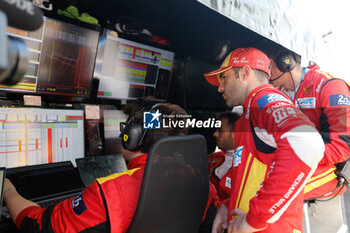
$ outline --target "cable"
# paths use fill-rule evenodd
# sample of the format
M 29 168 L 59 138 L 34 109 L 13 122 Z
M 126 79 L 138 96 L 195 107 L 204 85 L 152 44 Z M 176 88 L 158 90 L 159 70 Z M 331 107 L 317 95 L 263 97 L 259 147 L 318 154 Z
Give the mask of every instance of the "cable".
M 340 190 L 332 197 L 328 199 L 313 199 L 313 200 L 321 202 L 324 202 L 329 201 L 333 199 L 339 195 L 339 194 L 343 189 L 343 188 L 347 185 L 343 184 Z M 327 195 L 332 193 L 332 192 L 336 191 L 334 189 L 333 191 L 327 194 Z M 325 196 L 326 196 L 326 195 L 322 195 Z M 318 198 L 320 197 L 315 197 Z
M 291 71 L 289 71 L 290 76 L 292 81 L 294 96 L 294 97 L 299 108 L 303 113 L 303 109 L 302 109 L 297 97 L 296 94 L 297 90 L 296 92 L 295 82 Z
M 328 201 L 333 199 L 337 196 L 339 195 L 339 194 L 345 186 L 349 183 L 345 182 L 345 178 L 341 177 L 338 182 L 336 186 L 333 190 L 326 194 L 319 196 L 315 197 L 311 199 L 305 200 L 308 201 L 319 201 L 323 202 Z M 319 198 L 328 196 L 338 189 L 341 185 L 343 187 L 332 197 L 328 199 L 317 199 Z
M 294 97 L 298 105 L 298 106 L 301 110 L 302 111 L 303 111 L 296 96 L 296 88 L 294 79 L 291 71 L 288 71 L 289 75 L 290 73 L 290 79 L 291 77 L 293 87 Z M 277 77 L 273 79 L 270 79 L 269 81 L 270 83 L 277 80 L 283 76 L 286 72 L 284 72 Z
M 292 82 L 293 87 L 293 91 L 296 98 L 296 89 L 294 79 L 292 74 L 290 70 L 289 72 Z

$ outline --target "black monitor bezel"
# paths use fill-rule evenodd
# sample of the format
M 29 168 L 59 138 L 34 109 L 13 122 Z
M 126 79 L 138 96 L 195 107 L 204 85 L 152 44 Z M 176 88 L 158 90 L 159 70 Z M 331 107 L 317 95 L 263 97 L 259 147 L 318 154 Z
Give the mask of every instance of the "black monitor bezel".
M 16 90 L 0 89 L 2 96 L 1 98 L 5 98 L 9 100 L 23 100 L 23 95 L 28 95 L 41 96 L 43 102 L 53 103 L 51 102 L 60 103 L 82 103 L 87 101 L 92 98 L 93 86 L 94 71 L 96 62 L 97 51 L 99 39 L 101 32 L 101 27 L 94 25 L 89 24 L 72 19 L 58 15 L 51 15 L 46 13 L 44 16 L 50 19 L 56 20 L 62 23 L 70 24 L 76 26 L 86 29 L 94 31 L 98 33 L 98 39 L 96 45 L 95 59 L 94 60 L 93 67 L 89 84 L 89 95 L 83 95 L 79 96 L 74 94 L 63 94 L 59 93 L 59 94 L 52 92 L 53 93 L 45 92 L 38 92 L 36 89 L 35 92 L 29 91 Z M 59 96 L 61 98 L 56 98 Z
M 2 211 L 2 205 L 4 193 L 4 186 L 6 175 L 6 167 L 0 167 L 0 171 L 3 171 L 4 172 L 3 177 L 2 184 L 0 188 L 0 192 L 1 190 L 0 195 L 0 214 Z

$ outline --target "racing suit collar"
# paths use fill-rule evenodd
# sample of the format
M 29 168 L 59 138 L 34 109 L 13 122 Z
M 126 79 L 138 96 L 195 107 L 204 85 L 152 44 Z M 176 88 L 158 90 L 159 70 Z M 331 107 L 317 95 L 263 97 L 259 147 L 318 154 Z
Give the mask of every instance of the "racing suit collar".
M 252 90 L 249 94 L 245 100 L 243 104 L 243 106 L 245 109 L 248 108 L 249 104 L 250 101 L 252 97 L 253 97 L 259 92 L 264 89 L 269 88 L 275 88 L 270 84 L 266 84 L 259 86 Z
M 148 153 L 141 155 L 129 161 L 128 166 L 129 171 L 131 169 L 132 169 L 140 167 L 144 167 L 146 163 L 147 157 Z

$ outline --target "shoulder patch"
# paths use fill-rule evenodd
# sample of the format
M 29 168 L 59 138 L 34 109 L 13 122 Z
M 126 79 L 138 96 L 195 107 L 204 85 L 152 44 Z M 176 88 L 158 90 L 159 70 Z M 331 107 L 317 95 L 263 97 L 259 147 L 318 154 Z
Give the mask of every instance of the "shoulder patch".
M 280 94 L 276 93 L 271 93 L 273 94 L 267 94 L 259 98 L 257 101 L 258 106 L 261 111 L 266 105 L 267 105 L 273 102 L 280 101 L 284 101 L 292 104 L 290 100 L 289 100 L 285 97 Z
M 75 214 L 79 216 L 84 212 L 88 209 L 87 208 L 84 202 L 82 193 L 80 194 L 73 199 L 72 198 L 71 205 L 72 203 L 72 208 Z
M 330 95 L 329 99 L 330 103 L 330 107 L 331 106 L 343 105 L 350 106 L 350 98 L 348 96 L 341 94 L 336 94 L 334 95 Z

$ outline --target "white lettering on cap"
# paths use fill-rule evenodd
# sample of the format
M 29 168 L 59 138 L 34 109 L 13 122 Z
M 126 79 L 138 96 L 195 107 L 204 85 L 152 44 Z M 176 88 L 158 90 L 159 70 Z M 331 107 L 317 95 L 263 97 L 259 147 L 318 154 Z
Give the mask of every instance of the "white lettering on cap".
M 236 64 L 239 63 L 248 63 L 248 60 L 247 62 L 246 57 L 242 57 L 240 61 L 238 57 L 234 57 L 232 60 L 232 63 Z

